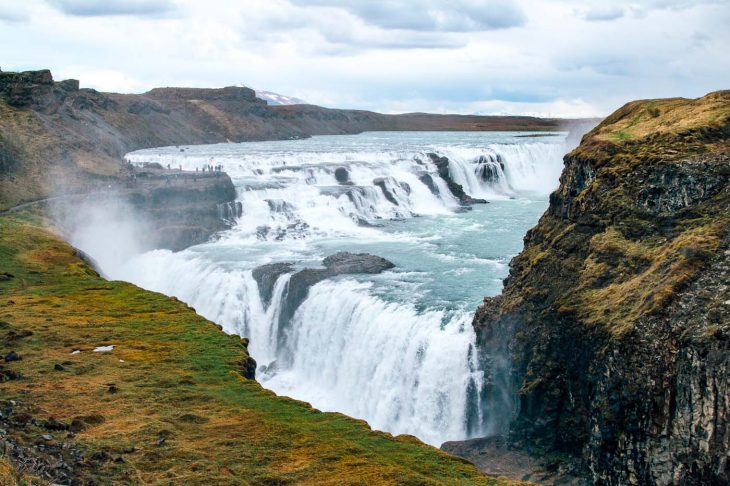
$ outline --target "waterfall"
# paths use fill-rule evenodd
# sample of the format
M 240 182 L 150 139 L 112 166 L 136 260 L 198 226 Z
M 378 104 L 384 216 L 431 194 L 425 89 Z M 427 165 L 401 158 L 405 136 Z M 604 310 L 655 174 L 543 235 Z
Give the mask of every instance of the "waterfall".
M 154 149 L 127 154 L 132 163 L 156 162 L 194 170 L 206 164 L 222 165 L 235 184 L 238 195 L 236 203 L 219 207 L 220 216 L 237 223 L 213 242 L 175 253 L 161 249 L 138 255 L 109 275 L 182 299 L 207 318 L 221 324 L 226 332 L 250 338 L 249 350 L 258 363 L 257 378 L 268 389 L 306 401 L 323 410 L 338 411 L 367 420 L 372 427 L 398 434 L 408 432 L 437 447 L 444 441 L 484 435 L 506 420 L 485 409 L 485 372 L 481 368 L 471 322 L 477 301 L 454 302 L 423 290 L 424 271 L 430 280 L 454 279 L 448 287 L 457 290 L 465 284 L 459 276 L 479 259 L 466 255 L 462 268 L 447 268 L 432 275 L 422 268 L 398 268 L 377 276 L 342 276 L 316 283 L 289 320 L 280 318 L 292 273 L 303 268 L 316 268 L 335 242 L 344 249 L 376 244 L 374 252 L 383 256 L 448 249 L 449 232 L 428 239 L 387 226 L 396 221 L 436 221 L 440 218 L 453 218 L 460 205 L 427 155 L 430 151 L 449 159 L 449 176 L 470 195 L 500 203 L 527 193 L 538 193 L 543 208 L 518 228 L 514 238 L 518 242 L 546 205 L 546 196 L 557 184 L 562 164 L 563 143 L 538 142 L 426 145 L 419 139 L 420 147 L 354 146 L 341 141 L 322 148 L 322 140 L 219 145 L 187 148 L 184 154 L 175 149 Z M 278 275 L 271 289 L 260 289 L 253 272 L 265 264 L 291 261 L 293 268 Z M 461 257 L 437 252 L 437 265 L 447 265 Z M 494 280 L 502 279 L 510 253 L 496 267 Z
M 472 196 L 490 199 L 506 196 L 513 196 L 517 193 L 526 191 L 547 194 L 556 187 L 562 168 L 562 157 L 565 152 L 565 144 L 556 143 L 535 142 L 522 144 L 491 144 L 485 147 L 475 148 L 452 148 L 442 151 L 449 158 L 450 170 L 455 181 L 463 186 L 465 191 Z

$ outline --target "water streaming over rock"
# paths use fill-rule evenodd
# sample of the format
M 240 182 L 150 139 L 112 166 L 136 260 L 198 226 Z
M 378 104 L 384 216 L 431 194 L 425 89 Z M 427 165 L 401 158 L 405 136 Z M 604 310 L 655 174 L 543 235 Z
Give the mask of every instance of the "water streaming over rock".
M 238 203 L 220 208 L 222 217 L 236 220 L 236 226 L 215 241 L 176 253 L 158 249 L 135 257 L 112 275 L 182 299 L 229 332 L 250 338 L 249 348 L 259 365 L 257 380 L 276 392 L 311 402 L 316 408 L 338 411 L 367 420 L 375 429 L 415 435 L 432 444 L 489 433 L 508 417 L 490 417 L 482 400 L 486 374 L 480 368 L 470 321 L 481 296 L 498 292 L 510 257 L 520 249 L 521 237 L 547 205 L 546 195 L 556 186 L 565 149 L 562 140 L 521 139 L 509 134 L 387 134 L 315 138 L 311 140 L 222 145 L 152 149 L 127 155 L 132 163 L 158 162 L 193 170 L 217 164 L 230 174 L 238 191 Z M 293 308 L 287 301 L 292 275 L 304 268 L 322 268 L 322 258 L 341 250 L 366 252 L 391 259 L 397 267 L 376 275 L 351 274 L 327 278 L 304 289 L 305 298 Z M 491 201 L 470 211 L 460 205 L 428 156 L 430 152 L 449 158 L 449 177 L 469 195 Z

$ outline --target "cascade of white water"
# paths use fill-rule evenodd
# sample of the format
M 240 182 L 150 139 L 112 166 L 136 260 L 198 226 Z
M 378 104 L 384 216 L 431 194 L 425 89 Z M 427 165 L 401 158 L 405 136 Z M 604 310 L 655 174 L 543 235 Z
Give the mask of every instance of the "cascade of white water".
M 465 436 L 466 415 L 468 408 L 466 389 L 471 380 L 480 388 L 482 378 L 473 353 L 470 359 L 469 348 L 474 346 L 474 333 L 470 331 L 471 314 L 465 311 L 448 317 L 440 310 L 419 312 L 410 304 L 387 302 L 368 293 L 368 284 L 345 280 L 320 282 L 312 288 L 309 296 L 296 313 L 291 324 L 290 340 L 293 356 L 292 367 L 262 378 L 264 385 L 314 403 L 325 404 L 326 410 L 336 410 L 358 417 L 366 417 L 373 427 L 395 433 L 407 433 L 416 429 L 422 439 L 433 444 Z
M 367 235 L 365 228 L 384 220 L 407 218 L 417 215 L 445 214 L 457 207 L 458 203 L 424 152 L 376 152 L 336 153 L 315 151 L 299 153 L 237 153 L 235 157 L 225 153 L 216 156 L 172 153 L 133 153 L 126 156 L 132 163 L 156 162 L 192 170 L 208 164 L 219 164 L 230 174 L 238 188 L 241 215 L 235 214 L 239 221 L 236 238 L 279 240 L 290 238 L 302 238 L 308 235 L 359 234 Z M 479 147 L 446 147 L 435 151 L 449 157 L 449 176 L 471 196 L 488 199 L 498 199 L 512 196 L 519 191 L 549 192 L 555 185 L 560 173 L 563 144 L 539 142 L 520 144 L 490 144 Z M 228 211 L 229 216 L 239 211 Z
M 475 197 L 492 198 L 503 196 L 513 196 L 516 192 L 525 191 L 547 194 L 556 187 L 562 168 L 562 156 L 566 150 L 564 144 L 558 143 L 535 142 L 523 144 L 491 144 L 484 147 L 453 147 L 443 150 L 444 155 L 448 157 L 451 174 L 455 181 L 464 187 L 465 192 Z
M 139 255 L 111 275 L 184 300 L 204 316 L 222 325 L 225 331 L 250 338 L 249 350 L 259 365 L 258 378 L 268 389 L 309 401 L 320 409 L 340 411 L 367 420 L 373 427 L 397 433 L 411 433 L 432 444 L 474 436 L 491 430 L 489 412 L 478 399 L 484 384 L 484 373 L 479 369 L 471 311 L 447 310 L 430 305 L 427 301 L 389 300 L 388 292 L 376 292 L 371 283 L 343 276 L 316 284 L 288 322 L 282 325 L 280 317 L 291 274 L 285 272 L 276 281 L 267 305 L 251 271 L 261 264 L 287 261 L 300 262 L 313 243 L 345 238 L 352 242 L 403 238 L 376 227 L 380 222 L 423 215 L 445 217 L 460 205 L 426 154 L 431 151 L 449 158 L 449 174 L 470 196 L 496 200 L 510 198 L 524 191 L 546 194 L 556 186 L 561 167 L 562 143 L 541 142 L 434 147 L 428 150 L 291 150 L 241 151 L 215 145 L 206 152 L 167 150 L 137 152 L 126 156 L 133 163 L 152 162 L 193 170 L 206 164 L 221 165 L 236 184 L 241 210 L 236 226 L 213 243 L 177 253 L 159 250 Z M 400 274 L 391 272 L 387 278 L 397 282 Z M 286 333 L 286 347 L 280 346 L 282 333 Z M 316 261 L 327 254 L 318 249 Z

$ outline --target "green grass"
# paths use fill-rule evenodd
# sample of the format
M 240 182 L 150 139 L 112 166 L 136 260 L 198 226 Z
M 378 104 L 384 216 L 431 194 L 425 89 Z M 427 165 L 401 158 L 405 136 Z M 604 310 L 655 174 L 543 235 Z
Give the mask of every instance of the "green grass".
M 2 352 L 17 351 L 24 359 L 11 365 L 25 377 L 2 384 L 2 397 L 35 404 L 38 418 L 52 417 L 69 423 L 74 417 L 101 416 L 103 421 L 79 433 L 74 440 L 89 451 L 102 449 L 124 457 L 124 463 L 107 462 L 86 472 L 101 482 L 146 484 L 502 484 L 499 480 L 482 476 L 473 466 L 409 437 L 397 437 L 370 430 L 366 423 L 337 414 L 319 412 L 305 403 L 275 395 L 239 373 L 247 355 L 245 340 L 225 334 L 182 302 L 120 282 L 104 281 L 74 255 L 72 248 L 38 226 L 6 217 L 0 219 L 0 271 L 11 273 L 15 278 L 0 283 L 0 319 L 8 324 L 8 329 L 32 331 L 32 336 L 2 343 Z M 111 353 L 91 353 L 94 346 L 115 344 Z M 55 363 L 65 363 L 65 372 L 52 370 Z M 118 387 L 118 393 L 108 393 L 109 382 Z M 162 447 L 155 444 L 161 435 L 168 437 Z M 136 452 L 123 454 L 123 448 L 133 446 Z M 72 349 L 82 349 L 81 354 L 71 355 Z

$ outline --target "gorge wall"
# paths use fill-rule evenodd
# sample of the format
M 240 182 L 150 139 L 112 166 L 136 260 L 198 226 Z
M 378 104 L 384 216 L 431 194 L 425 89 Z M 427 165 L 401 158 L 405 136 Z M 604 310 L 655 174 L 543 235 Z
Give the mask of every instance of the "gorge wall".
M 549 209 L 525 238 L 525 249 L 512 261 L 502 296 L 486 299 L 473 320 L 490 374 L 493 394 L 506 387 L 515 398 L 512 410 L 502 411 L 513 416 L 509 432 L 510 442 L 539 454 L 562 454 L 582 464 L 594 484 L 729 484 L 730 424 L 728 414 L 730 403 L 730 91 L 720 91 L 695 100 L 679 99 L 639 101 L 626 104 L 583 138 L 581 145 L 566 156 L 559 188 L 551 195 Z

